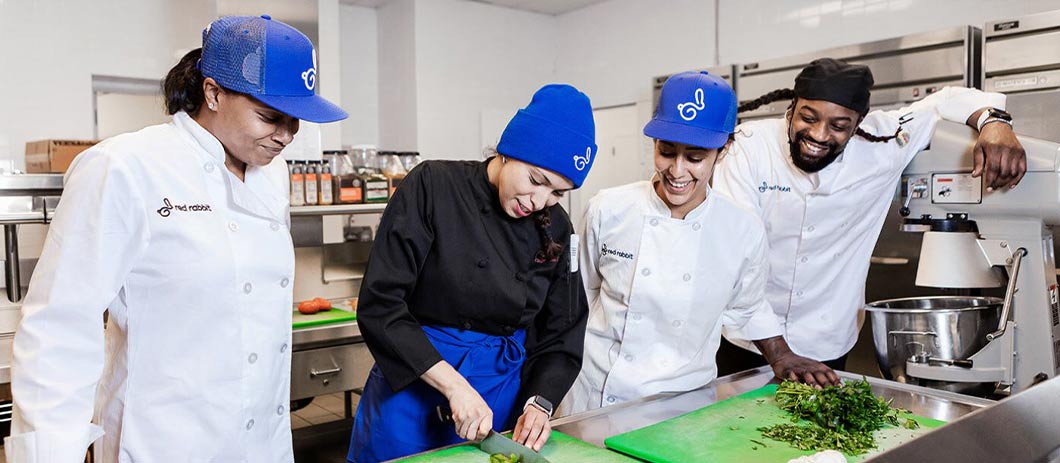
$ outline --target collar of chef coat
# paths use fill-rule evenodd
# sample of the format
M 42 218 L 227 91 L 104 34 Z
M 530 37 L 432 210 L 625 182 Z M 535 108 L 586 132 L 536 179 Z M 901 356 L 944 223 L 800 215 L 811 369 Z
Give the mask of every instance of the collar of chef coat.
M 672 212 L 668 206 L 656 190 L 656 185 L 660 180 L 657 173 L 651 182 L 647 182 L 648 189 L 647 194 L 649 198 L 649 206 L 652 212 L 667 218 L 672 218 Z M 712 200 L 714 194 L 708 183 L 706 187 L 706 197 L 704 201 L 698 205 L 685 216 L 684 220 L 689 221 L 696 220 L 706 213 L 713 201 Z
M 226 157 L 224 148 L 220 141 L 183 110 L 173 114 L 173 125 L 190 138 L 198 152 L 205 162 L 214 164 L 216 170 L 222 173 L 230 193 L 227 198 L 231 206 L 241 209 L 249 213 L 273 220 L 285 222 L 289 198 L 287 194 L 288 185 L 277 185 L 277 179 L 270 179 L 266 171 L 269 166 L 260 167 L 247 164 L 243 182 L 239 180 L 224 164 Z M 273 163 L 286 162 L 280 157 L 273 158 Z
M 843 152 L 829 165 L 816 173 L 807 173 L 795 165 L 791 157 L 788 134 L 790 130 L 790 123 L 785 120 L 782 131 L 778 135 L 778 145 L 781 149 L 781 153 L 794 177 L 804 179 L 810 186 L 809 190 L 816 194 L 829 195 L 835 190 L 839 177 L 844 165 L 843 160 L 847 151 L 855 140 L 851 138 Z

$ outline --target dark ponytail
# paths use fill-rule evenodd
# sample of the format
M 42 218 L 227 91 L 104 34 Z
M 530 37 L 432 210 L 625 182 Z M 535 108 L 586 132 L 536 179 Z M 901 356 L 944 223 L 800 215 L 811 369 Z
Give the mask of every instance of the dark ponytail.
M 172 115 L 178 112 L 183 111 L 193 115 L 198 112 L 204 101 L 203 84 L 203 76 L 197 65 L 201 57 L 202 49 L 198 48 L 187 53 L 169 72 L 163 81 L 162 86 L 167 114 Z
M 739 105 L 738 110 L 739 113 L 751 111 L 756 109 L 762 106 L 776 101 L 787 100 L 794 100 L 795 94 L 793 89 L 777 89 L 755 99 Z
M 740 113 L 754 110 L 762 106 L 776 101 L 787 100 L 792 100 L 789 110 L 794 108 L 796 95 L 793 89 L 777 89 L 750 101 L 744 103 L 738 106 L 738 112 Z M 885 136 L 880 136 L 869 133 L 858 127 L 854 134 L 874 143 L 887 142 L 897 138 L 901 130 L 900 126 L 893 135 Z M 860 116 L 864 117 L 864 113 Z
M 551 219 L 550 210 L 546 208 L 533 214 L 533 219 L 538 230 L 541 242 L 541 249 L 535 254 L 535 262 L 539 263 L 550 262 L 558 262 L 560 254 L 563 250 L 563 246 L 553 240 L 550 229 Z

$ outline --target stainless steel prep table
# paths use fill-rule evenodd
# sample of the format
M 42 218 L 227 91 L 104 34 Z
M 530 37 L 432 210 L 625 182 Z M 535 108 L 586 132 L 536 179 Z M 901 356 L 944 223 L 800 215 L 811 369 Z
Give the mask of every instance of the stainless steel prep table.
M 295 329 L 292 333 L 292 354 L 291 401 L 338 392 L 347 392 L 347 403 L 349 391 L 359 391 L 364 385 L 374 361 L 364 342 L 359 327 L 355 321 L 332 324 Z
M 774 379 L 771 367 L 764 366 L 716 379 L 712 384 L 691 391 L 678 393 L 664 393 L 604 408 L 556 419 L 552 423 L 555 430 L 601 447 L 606 438 L 654 424 L 699 409 L 717 402 L 762 387 Z M 995 401 L 874 378 L 867 378 L 875 393 L 893 401 L 891 406 L 907 409 L 918 415 L 949 422 L 969 413 L 993 405 Z M 843 372 L 836 372 L 845 380 L 860 380 L 861 376 Z

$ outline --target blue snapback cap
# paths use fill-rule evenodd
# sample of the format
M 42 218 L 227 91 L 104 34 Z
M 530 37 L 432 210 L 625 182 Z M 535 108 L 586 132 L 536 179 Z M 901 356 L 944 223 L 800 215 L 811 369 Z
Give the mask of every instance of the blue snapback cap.
M 205 77 L 211 77 L 226 89 L 247 94 L 278 111 L 301 120 L 320 123 L 345 119 L 348 115 L 344 110 L 315 93 L 317 78 L 316 53 L 310 40 L 298 30 L 267 15 L 257 16 L 230 16 L 217 19 L 203 31 L 203 48 L 199 68 Z
M 736 95 L 726 81 L 705 71 L 687 71 L 670 76 L 663 86 L 656 111 L 651 121 L 644 127 L 643 132 L 647 137 L 705 148 L 719 148 L 723 147 L 735 129 L 737 109 Z

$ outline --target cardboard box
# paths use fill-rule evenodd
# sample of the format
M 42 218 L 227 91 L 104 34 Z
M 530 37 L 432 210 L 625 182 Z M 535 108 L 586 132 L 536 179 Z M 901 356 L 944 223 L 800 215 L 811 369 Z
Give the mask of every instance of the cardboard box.
M 95 145 L 98 141 L 88 140 L 43 140 L 26 143 L 26 153 L 25 160 L 27 173 L 65 173 L 76 156 L 83 151 Z

